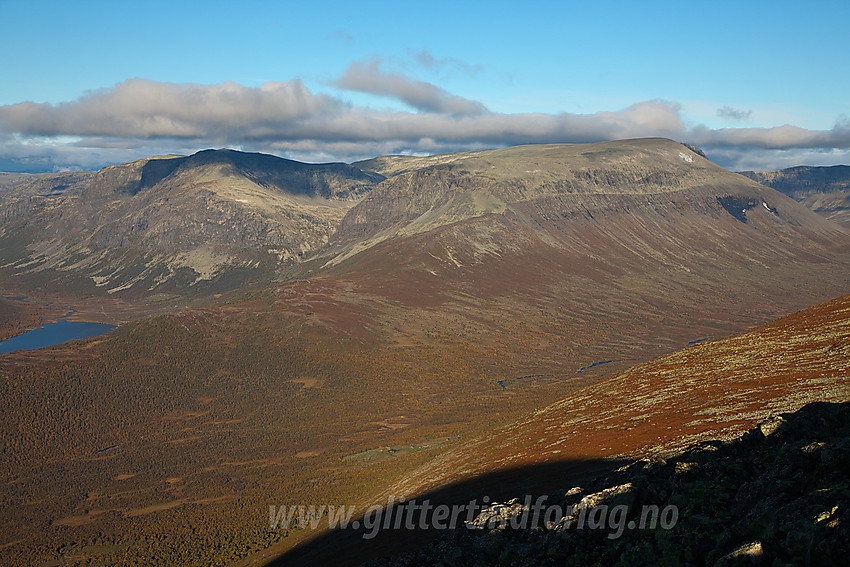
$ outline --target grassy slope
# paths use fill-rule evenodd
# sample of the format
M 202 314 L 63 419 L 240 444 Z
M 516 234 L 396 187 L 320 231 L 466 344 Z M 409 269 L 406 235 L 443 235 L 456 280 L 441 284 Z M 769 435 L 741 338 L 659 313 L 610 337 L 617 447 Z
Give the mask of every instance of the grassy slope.
M 788 437 L 779 434 L 766 446 L 753 436 L 717 451 L 723 440 L 730 441 L 770 416 L 797 410 L 814 401 L 850 402 L 850 296 L 845 296 L 731 337 L 699 344 L 640 365 L 575 392 L 516 421 L 459 444 L 372 496 L 373 503 L 387 502 L 390 496 L 460 505 L 488 496 L 504 502 L 513 497 L 549 495 L 554 488 L 563 489 L 550 497 L 548 504 L 563 503 L 565 491 L 578 484 L 584 487 L 571 503 L 590 493 L 632 481 L 635 489 L 611 504 L 678 504 L 682 522 L 675 532 L 629 533 L 623 542 L 606 540 L 607 531 L 570 537 L 571 529 L 563 534 L 515 533 L 493 535 L 466 533 L 445 537 L 420 554 L 376 563 L 382 565 L 432 564 L 444 559 L 464 563 L 480 559 L 494 562 L 513 556 L 512 565 L 529 553 L 533 563 L 569 564 L 570 557 L 621 558 L 644 565 L 665 556 L 674 563 L 696 561 L 701 552 L 719 556 L 753 540 L 764 540 L 766 553 L 787 559 L 813 552 L 831 558 L 841 533 L 812 527 L 811 519 L 837 505 L 842 515 L 842 464 L 834 460 L 846 443 L 847 411 L 824 411 L 822 416 L 844 432 L 817 420 L 820 411 L 814 406 L 801 413 Z M 274 564 L 333 561 L 346 566 L 380 554 L 397 554 L 428 541 L 421 532 L 387 529 L 375 543 L 345 531 L 319 535 L 317 540 Z M 608 461 L 615 468 L 636 458 L 653 459 L 653 467 L 638 463 L 605 479 L 581 479 L 581 467 Z M 784 446 L 784 442 L 797 434 L 807 441 Z M 701 447 L 680 455 L 681 450 L 699 442 Z M 806 537 L 786 537 L 789 532 L 806 532 Z M 781 471 L 769 469 L 775 463 L 784 465 Z M 815 461 L 827 463 L 815 473 Z M 820 452 L 825 440 L 833 449 Z
M 645 363 L 579 391 L 491 434 L 456 448 L 389 490 L 417 492 L 457 477 L 459 469 L 470 475 L 489 470 L 576 456 L 640 456 L 668 454 L 699 441 L 723 435 L 735 436 L 771 414 L 796 410 L 813 401 L 850 402 L 850 296 L 845 296 L 725 339 L 700 343 Z

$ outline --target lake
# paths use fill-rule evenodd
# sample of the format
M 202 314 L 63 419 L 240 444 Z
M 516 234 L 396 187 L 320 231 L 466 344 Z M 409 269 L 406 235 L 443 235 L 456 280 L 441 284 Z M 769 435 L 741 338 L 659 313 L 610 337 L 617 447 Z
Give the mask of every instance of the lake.
M 63 343 L 68 341 L 95 336 L 107 333 L 117 326 L 104 323 L 69 321 L 63 319 L 56 322 L 46 324 L 41 327 L 26 332 L 4 341 L 0 342 L 0 354 L 22 349 L 32 350 Z

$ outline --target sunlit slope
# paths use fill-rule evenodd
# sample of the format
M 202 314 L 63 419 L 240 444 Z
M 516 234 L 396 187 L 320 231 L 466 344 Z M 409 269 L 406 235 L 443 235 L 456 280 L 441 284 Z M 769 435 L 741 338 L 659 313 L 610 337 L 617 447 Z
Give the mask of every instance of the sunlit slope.
M 850 402 L 850 296 L 845 296 L 728 338 L 700 343 L 632 368 L 568 396 L 517 421 L 445 453 L 388 490 L 408 494 L 492 470 L 581 457 L 645 456 L 666 454 L 702 440 L 739 435 L 769 415 L 795 411 L 811 401 Z

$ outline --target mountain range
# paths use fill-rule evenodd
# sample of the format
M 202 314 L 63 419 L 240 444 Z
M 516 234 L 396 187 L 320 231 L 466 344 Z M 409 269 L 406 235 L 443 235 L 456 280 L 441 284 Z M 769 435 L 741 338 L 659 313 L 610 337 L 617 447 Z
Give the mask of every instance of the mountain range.
M 89 172 L 0 176 L 0 280 L 5 296 L 26 296 L 28 304 L 5 299 L 8 335 L 25 316 L 30 325 L 73 309 L 77 318 L 123 324 L 109 335 L 0 357 L 5 408 L 0 417 L 5 487 L 0 489 L 8 558 L 37 563 L 73 558 L 188 564 L 258 563 L 314 535 L 298 529 L 269 530 L 269 504 L 352 502 L 364 507 L 395 491 L 411 494 L 468 474 L 568 457 L 608 459 L 666 450 L 708 435 L 738 432 L 769 414 L 817 397 L 818 371 L 836 368 L 847 338 L 834 334 L 839 358 L 812 356 L 812 373 L 772 379 L 753 368 L 752 387 L 738 384 L 742 362 L 710 342 L 682 350 L 688 343 L 724 337 L 848 293 L 850 235 L 846 228 L 785 194 L 713 164 L 693 148 L 662 138 L 579 145 L 539 145 L 423 157 L 388 156 L 351 164 L 303 164 L 265 155 L 213 149 L 190 156 L 161 156 Z M 573 417 L 575 438 L 542 421 L 564 422 L 564 405 L 599 410 Z M 706 373 L 722 361 L 728 371 L 703 392 L 688 368 Z M 768 343 L 750 338 L 731 351 L 756 344 L 752 357 L 775 355 Z M 795 332 L 806 345 L 818 327 L 801 323 Z M 840 401 L 847 393 L 839 379 L 831 398 Z M 533 430 L 550 451 L 527 442 Z

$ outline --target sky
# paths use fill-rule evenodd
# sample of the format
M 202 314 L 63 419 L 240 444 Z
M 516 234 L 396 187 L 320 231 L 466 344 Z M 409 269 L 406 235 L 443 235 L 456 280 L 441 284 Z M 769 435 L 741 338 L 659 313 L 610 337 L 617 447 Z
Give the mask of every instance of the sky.
M 309 162 L 350 161 L 388 154 L 427 154 L 535 143 L 582 143 L 659 135 L 701 147 L 712 161 L 733 170 L 763 170 L 802 165 L 850 164 L 850 1 L 622 2 L 397 2 L 246 1 L 242 2 L 0 1 L 0 170 L 33 172 L 90 169 L 150 156 L 224 147 L 268 153 Z

